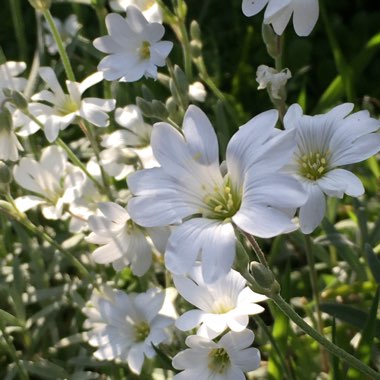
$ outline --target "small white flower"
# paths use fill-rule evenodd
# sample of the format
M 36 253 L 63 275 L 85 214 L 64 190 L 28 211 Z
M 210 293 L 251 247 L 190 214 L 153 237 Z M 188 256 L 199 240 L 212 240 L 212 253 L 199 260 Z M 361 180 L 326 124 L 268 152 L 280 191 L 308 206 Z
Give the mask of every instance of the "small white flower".
M 19 158 L 19 151 L 23 151 L 23 147 L 18 140 L 16 135 L 14 131 L 14 125 L 12 115 L 8 108 L 4 106 L 4 109 L 0 113 L 0 160 L 4 160 L 17 161 Z
M 27 84 L 27 79 L 18 77 L 26 68 L 26 64 L 23 62 L 19 62 L 9 61 L 0 65 L 0 104 L 4 101 L 5 97 L 2 90 L 6 89 L 19 91 L 23 91 Z
M 304 115 L 301 107 L 297 104 L 293 104 L 286 113 L 284 123 L 286 130 L 296 130 L 297 147 L 294 153 L 291 163 L 284 168 L 285 172 L 294 176 L 301 182 L 308 196 L 307 201 L 300 209 L 299 215 L 302 232 L 309 234 L 320 224 L 325 213 L 325 195 L 342 198 L 344 194 L 357 197 L 364 193 L 364 189 L 360 180 L 351 172 L 338 167 L 363 161 L 380 151 L 380 133 L 375 133 L 380 127 L 380 121 L 370 117 L 368 111 L 361 111 L 348 115 L 353 110 L 354 104 L 346 103 L 334 108 L 326 114 L 313 116 Z
M 175 274 L 184 274 L 190 271 L 196 260 L 202 261 L 203 276 L 207 283 L 211 283 L 228 273 L 234 261 L 236 240 L 233 224 L 250 234 L 261 237 L 270 237 L 295 230 L 296 226 L 291 221 L 291 214 L 283 210 L 301 206 L 305 200 L 302 187 L 293 179 L 277 172 L 290 158 L 295 147 L 294 131 L 285 132 L 274 128 L 279 114 L 274 110 L 263 113 L 254 118 L 241 128 L 232 138 L 227 147 L 226 158 L 227 173 L 222 173 L 219 164 L 218 142 L 215 132 L 206 115 L 198 107 L 191 105 L 185 114 L 183 124 L 183 135 L 170 125 L 165 123 L 158 123 L 154 125 L 151 142 L 154 154 L 161 167 L 137 171 L 128 176 L 128 186 L 134 196 L 128 203 L 128 210 L 133 220 L 140 225 L 150 227 L 177 224 L 169 239 L 165 255 L 166 267 Z
M 258 89 L 265 89 L 267 88 L 271 98 L 276 99 L 280 99 L 284 96 L 281 93 L 284 89 L 287 82 L 291 77 L 291 73 L 289 69 L 284 69 L 280 72 L 279 72 L 273 68 L 269 67 L 265 65 L 260 65 L 257 70 L 256 75 L 256 80 L 259 84 Z
M 197 331 L 197 335 L 203 336 L 212 339 L 224 332 L 228 328 L 233 331 L 239 332 L 244 330 L 247 326 L 249 321 L 248 315 L 258 314 L 264 311 L 264 308 L 256 303 L 266 300 L 267 297 L 253 292 L 250 288 L 246 287 L 246 280 L 237 272 L 231 269 L 228 274 L 212 284 L 205 283 L 203 277 L 200 265 L 196 265 L 191 272 L 188 277 L 182 276 L 173 276 L 175 286 L 181 296 L 200 310 L 191 310 L 186 312 L 177 319 L 176 323 L 176 327 L 184 331 L 190 330 L 200 325 Z
M 61 148 L 54 146 L 49 146 L 43 150 L 41 157 L 39 162 L 27 157 L 22 158 L 19 163 L 14 168 L 14 177 L 17 183 L 25 189 L 37 194 L 38 195 L 28 195 L 17 198 L 15 202 L 18 209 L 23 212 L 41 204 L 43 216 L 48 219 L 61 219 L 63 212 L 63 208 L 65 204 L 69 204 L 74 200 L 77 189 L 85 181 L 85 176 L 83 172 L 69 163 L 68 164 L 66 154 Z
M 50 67 L 42 67 L 39 71 L 40 75 L 52 91 L 44 90 L 36 94 L 32 98 L 33 101 L 42 101 L 48 104 L 32 103 L 29 107 L 30 111 L 45 126 L 44 131 L 49 142 L 53 142 L 58 137 L 59 131 L 64 129 L 69 125 L 76 122 L 76 118 L 80 117 L 94 125 L 100 127 L 105 127 L 109 125 L 109 118 L 106 112 L 112 111 L 115 106 L 115 99 L 86 98 L 82 99 L 82 95 L 88 88 L 101 81 L 103 77 L 101 73 L 94 73 L 80 83 L 70 81 L 66 81 L 68 94 L 65 93 L 60 85 L 54 72 Z
M 165 60 L 173 47 L 173 43 L 168 41 L 161 41 L 165 31 L 164 27 L 158 23 L 149 23 L 138 8 L 130 5 L 127 9 L 127 19 L 123 19 L 119 14 L 113 13 L 106 15 L 106 24 L 109 36 L 100 37 L 94 40 L 93 44 L 99 50 L 109 55 L 102 59 L 98 66 L 98 70 L 104 73 L 104 78 L 111 81 L 116 80 L 127 82 L 137 81 L 144 76 L 146 77 L 157 78 L 157 66 L 165 66 Z
M 164 251 L 169 233 L 169 228 L 150 228 L 144 229 L 133 223 L 125 209 L 117 204 L 110 202 L 106 202 L 97 204 L 100 210 L 103 215 L 96 215 L 90 216 L 88 221 L 89 227 L 93 232 L 86 239 L 87 241 L 95 244 L 102 245 L 93 252 L 92 257 L 94 261 L 100 264 L 105 264 L 112 263 L 115 270 L 120 270 L 130 265 L 134 274 L 138 276 L 144 275 L 151 265 L 154 247 L 160 252 Z M 150 243 L 147 239 L 148 235 L 150 239 Z
M 72 41 L 82 26 L 78 21 L 76 14 L 71 14 L 63 23 L 60 19 L 53 17 L 53 19 L 59 33 L 64 46 L 67 47 Z M 58 48 L 56 44 L 55 40 L 51 33 L 49 25 L 44 21 L 44 27 L 46 31 L 44 35 L 44 41 L 49 54 L 55 54 L 58 52 Z
M 194 335 L 186 338 L 186 343 L 189 348 L 177 354 L 172 361 L 173 367 L 183 371 L 173 377 L 173 380 L 246 380 L 244 373 L 257 369 L 260 365 L 260 353 L 258 349 L 250 347 L 254 339 L 253 331 L 247 330 L 240 332 L 230 332 L 226 334 L 217 342 L 212 341 L 207 338 Z
M 113 10 L 119 12 L 124 12 L 128 6 L 133 5 L 137 6 L 143 14 L 149 23 L 155 22 L 162 23 L 163 17 L 162 11 L 158 4 L 155 0 L 110 0 L 110 5 Z
M 277 35 L 282 35 L 290 19 L 293 14 L 293 23 L 295 31 L 299 36 L 308 36 L 314 28 L 319 16 L 319 7 L 318 0 L 243 0 L 242 5 L 242 10 L 245 16 L 252 16 L 257 14 L 267 5 L 264 16 L 264 24 L 272 24 Z
M 200 102 L 204 102 L 206 97 L 207 93 L 203 84 L 202 83 L 197 81 L 189 85 L 189 95 L 192 100 Z
M 145 356 L 152 359 L 156 354 L 152 344 L 158 345 L 169 338 L 164 329 L 173 323 L 173 319 L 161 314 L 160 310 L 164 303 L 165 293 L 157 288 L 149 289 L 146 293 L 134 294 L 127 294 L 121 291 L 107 288 L 104 294 L 94 293 L 84 312 L 88 318 L 85 323 L 85 328 L 93 328 L 89 333 L 89 344 L 98 348 L 93 355 L 100 360 L 111 360 L 118 359 L 127 363 L 133 373 L 140 374 Z

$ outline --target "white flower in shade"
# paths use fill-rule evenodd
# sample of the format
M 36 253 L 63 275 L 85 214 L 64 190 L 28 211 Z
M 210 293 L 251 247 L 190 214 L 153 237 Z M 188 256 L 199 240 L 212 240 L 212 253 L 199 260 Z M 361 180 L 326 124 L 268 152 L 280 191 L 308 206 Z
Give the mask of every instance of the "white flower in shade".
M 149 289 L 146 293 L 134 294 L 127 294 L 119 290 L 112 290 L 108 288 L 104 294 L 94 293 L 84 312 L 88 318 L 85 323 L 85 328 L 93 328 L 89 333 L 89 344 L 98 348 L 93 355 L 100 360 L 111 360 L 118 359 L 127 363 L 134 373 L 140 374 L 145 356 L 152 359 L 156 354 L 152 344 L 158 345 L 168 339 L 168 335 L 164 329 L 173 323 L 173 319 L 161 314 L 160 309 L 164 306 L 165 293 L 157 288 Z
M 107 264 L 112 263 L 115 270 L 120 270 L 130 265 L 133 273 L 138 276 L 144 275 L 151 265 L 152 259 L 152 254 L 156 248 L 160 252 L 164 251 L 169 233 L 169 229 L 164 227 L 158 228 L 148 228 L 144 229 L 136 225 L 130 218 L 126 210 L 117 204 L 109 202 L 105 202 L 97 204 L 100 210 L 103 215 L 96 215 L 90 216 L 88 221 L 89 227 L 93 232 L 86 238 L 87 242 L 102 245 L 94 251 L 92 255 L 93 260 L 100 264 Z
M 127 9 L 128 6 L 133 5 L 137 6 L 143 14 L 149 23 L 155 22 L 162 23 L 163 17 L 162 11 L 158 4 L 155 0 L 110 0 L 110 6 L 114 11 L 123 12 Z
M 109 55 L 102 59 L 98 66 L 98 70 L 104 73 L 104 78 L 111 81 L 116 80 L 127 82 L 137 81 L 144 76 L 146 77 L 157 78 L 157 66 L 165 66 L 165 60 L 173 47 L 173 43 L 168 41 L 161 41 L 165 31 L 164 27 L 158 23 L 149 23 L 139 9 L 134 6 L 127 7 L 127 18 L 125 19 L 118 14 L 114 13 L 106 15 L 106 24 L 109 35 L 97 38 L 93 43 L 97 49 Z
M 182 276 L 173 276 L 175 286 L 180 295 L 186 300 L 198 308 L 199 310 L 194 309 L 186 312 L 176 320 L 176 327 L 184 331 L 190 330 L 200 325 L 196 334 L 212 339 L 224 332 L 228 328 L 233 331 L 239 332 L 244 330 L 247 326 L 249 321 L 249 315 L 259 314 L 264 311 L 264 308 L 256 303 L 266 300 L 267 297 L 256 293 L 246 286 L 246 281 L 238 272 L 231 270 L 223 277 L 211 284 L 205 284 L 200 266 L 196 265 L 191 272 L 188 277 Z
M 204 102 L 206 97 L 207 93 L 204 86 L 201 82 L 195 82 L 190 85 L 189 86 L 189 95 L 192 100 L 200 102 Z
M 103 77 L 101 73 L 94 73 L 80 83 L 70 81 L 66 81 L 68 93 L 66 94 L 63 90 L 57 79 L 56 75 L 51 67 L 43 67 L 39 69 L 39 74 L 52 91 L 44 90 L 36 94 L 32 98 L 33 101 L 42 101 L 48 104 L 32 103 L 29 108 L 31 113 L 44 125 L 44 132 L 49 142 L 53 142 L 58 137 L 59 131 L 64 129 L 71 124 L 77 122 L 77 118 L 79 117 L 98 127 L 105 127 L 109 125 L 109 118 L 106 112 L 112 111 L 115 106 L 115 100 L 111 99 L 89 98 L 82 99 L 82 94 L 90 87 L 101 81 Z
M 100 154 L 101 163 L 107 173 L 119 180 L 123 179 L 137 168 L 150 168 L 160 166 L 154 157 L 150 143 L 152 128 L 150 124 L 145 123 L 139 107 L 135 105 L 129 105 L 123 108 L 117 108 L 115 112 L 115 120 L 123 129 L 115 131 L 109 135 L 103 136 L 101 145 L 107 149 L 103 150 Z
M 13 123 L 11 111 L 9 111 L 7 107 L 3 107 L 5 108 L 0 112 L 0 160 L 4 160 L 17 161 L 19 158 L 19 151 L 23 151 L 23 148 L 18 139 L 14 131 L 14 123 Z
M 260 353 L 258 349 L 250 347 L 254 339 L 253 331 L 247 330 L 241 332 L 227 332 L 217 343 L 207 338 L 195 335 L 186 338 L 186 343 L 189 348 L 179 353 L 173 358 L 172 363 L 173 367 L 183 371 L 173 377 L 173 380 L 191 380 L 195 379 L 202 380 L 246 380 L 244 373 L 257 369 L 260 365 Z
M 260 65 L 257 70 L 256 75 L 256 80 L 259 84 L 258 89 L 267 89 L 272 99 L 279 99 L 283 98 L 285 93 L 284 90 L 287 82 L 291 77 L 291 73 L 289 69 L 284 69 L 280 72 L 272 68 L 265 65 Z
M 282 35 L 293 14 L 293 25 L 296 33 L 300 36 L 308 36 L 314 28 L 319 16 L 319 7 L 318 0 L 243 0 L 242 5 L 242 10 L 245 16 L 252 16 L 257 14 L 267 5 L 264 16 L 264 24 L 271 24 L 278 35 Z
M 353 110 L 354 104 L 346 103 L 334 108 L 326 114 L 313 116 L 304 115 L 301 107 L 297 104 L 292 105 L 287 112 L 284 119 L 285 130 L 292 130 L 296 131 L 297 146 L 291 162 L 284 169 L 287 173 L 296 177 L 303 185 L 308 197 L 306 202 L 300 209 L 299 214 L 301 229 L 304 233 L 311 233 L 321 222 L 325 213 L 325 195 L 342 198 L 344 194 L 357 197 L 364 193 L 364 188 L 360 180 L 351 172 L 340 167 L 365 160 L 380 151 L 380 133 L 375 133 L 380 127 L 380 121 L 370 117 L 368 111 L 361 111 L 348 115 Z
M 151 142 L 154 154 L 161 167 L 138 171 L 128 176 L 129 188 L 134 196 L 128 203 L 128 210 L 133 220 L 140 225 L 147 227 L 162 226 L 182 223 L 175 228 L 169 239 L 165 255 L 166 267 L 175 274 L 184 274 L 190 271 L 196 260 L 201 260 L 204 279 L 209 284 L 228 274 L 235 258 L 236 242 L 234 224 L 247 233 L 266 238 L 293 231 L 297 228 L 291 221 L 290 213 L 283 210 L 301 206 L 305 201 L 305 195 L 301 186 L 296 180 L 277 172 L 290 158 L 295 147 L 295 131 L 284 132 L 274 128 L 279 114 L 274 110 L 262 113 L 240 128 L 228 144 L 226 155 L 226 165 L 227 173 L 222 173 L 219 164 L 218 142 L 215 132 L 206 115 L 198 107 L 191 105 L 185 114 L 182 134 L 169 124 L 159 123 L 154 125 Z
M 63 208 L 65 204 L 70 204 L 75 198 L 78 189 L 85 180 L 85 176 L 83 172 L 74 166 L 67 162 L 67 158 L 66 154 L 61 148 L 54 146 L 49 146 L 43 150 L 41 157 L 39 162 L 27 157 L 21 159 L 18 165 L 14 166 L 14 177 L 17 183 L 25 189 L 37 194 L 35 195 L 26 195 L 15 199 L 15 203 L 18 209 L 23 212 L 28 210 L 41 204 L 43 216 L 48 219 L 61 219 L 63 212 Z
M 3 91 L 5 89 L 13 90 L 18 91 L 23 91 L 27 84 L 27 79 L 18 77 L 21 73 L 25 71 L 27 65 L 23 62 L 19 62 L 9 61 L 0 65 L 0 104 L 4 101 L 5 97 Z
M 57 28 L 59 34 L 63 43 L 64 47 L 66 47 L 71 43 L 73 39 L 77 34 L 79 30 L 82 26 L 78 21 L 77 17 L 74 13 L 66 18 L 64 22 L 57 18 L 53 17 L 54 22 Z M 45 29 L 44 40 L 46 47 L 48 51 L 51 55 L 58 53 L 58 48 L 56 44 L 55 40 L 51 33 L 49 26 L 46 22 L 43 23 Z

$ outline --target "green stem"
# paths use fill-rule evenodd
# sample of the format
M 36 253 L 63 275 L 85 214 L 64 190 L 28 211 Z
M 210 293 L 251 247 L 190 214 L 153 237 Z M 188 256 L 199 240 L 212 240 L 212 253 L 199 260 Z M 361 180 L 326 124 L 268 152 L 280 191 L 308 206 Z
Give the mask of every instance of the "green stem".
M 21 379 L 24 380 L 29 380 L 29 376 L 27 372 L 23 366 L 22 366 L 18 356 L 17 353 L 16 349 L 11 339 L 6 331 L 5 327 L 2 320 L 0 320 L 0 330 L 2 334 L 2 336 L 6 343 L 8 348 L 8 351 L 18 369 L 19 369 Z
M 317 315 L 317 329 L 320 334 L 323 335 L 323 321 L 320 306 L 320 297 L 318 289 L 318 284 L 317 273 L 315 267 L 315 263 L 312 246 L 312 241 L 310 235 L 306 234 L 305 236 L 306 254 L 309 268 L 309 272 L 311 285 L 315 308 Z M 323 359 L 323 363 L 324 371 L 328 373 L 329 364 L 327 355 L 325 351 L 321 345 L 321 354 Z
M 20 58 L 25 61 L 27 60 L 27 47 L 25 35 L 25 31 L 22 14 L 20 4 L 20 0 L 9 0 L 14 28 L 18 46 L 20 51 Z
M 261 264 L 263 264 L 265 267 L 269 268 L 269 266 L 264 253 L 261 249 L 259 245 L 253 236 L 248 233 L 242 230 L 239 230 L 242 232 L 249 242 L 254 250 Z
M 75 81 L 75 76 L 69 59 L 62 41 L 61 37 L 51 14 L 50 10 L 43 10 L 43 15 L 49 26 L 50 30 L 57 45 L 59 53 L 66 73 L 67 78 L 71 81 Z
M 303 320 L 286 301 L 282 298 L 280 294 L 275 294 L 270 297 L 285 315 L 286 315 L 307 334 L 314 339 L 323 346 L 333 355 L 341 359 L 348 365 L 355 368 L 372 379 L 376 380 L 380 380 L 380 373 L 374 370 L 349 353 L 334 344 L 320 334 Z

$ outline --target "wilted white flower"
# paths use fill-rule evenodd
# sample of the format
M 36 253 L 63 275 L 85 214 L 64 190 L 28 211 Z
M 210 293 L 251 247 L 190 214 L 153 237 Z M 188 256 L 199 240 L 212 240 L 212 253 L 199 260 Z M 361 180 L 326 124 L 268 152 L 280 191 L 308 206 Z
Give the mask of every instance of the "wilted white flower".
M 207 283 L 212 283 L 228 273 L 235 258 L 236 240 L 233 224 L 250 234 L 261 237 L 270 237 L 295 230 L 296 226 L 291 221 L 291 214 L 283 209 L 297 208 L 304 203 L 305 197 L 302 187 L 293 179 L 277 172 L 291 156 L 295 147 L 294 131 L 284 132 L 274 128 L 279 114 L 274 110 L 262 113 L 240 128 L 228 144 L 226 155 L 226 165 L 227 173 L 222 173 L 219 164 L 218 142 L 215 132 L 206 115 L 198 107 L 191 105 L 185 114 L 182 134 L 169 124 L 159 123 L 154 125 L 151 142 L 154 154 L 161 167 L 143 170 L 128 175 L 128 186 L 134 196 L 128 203 L 128 210 L 133 220 L 140 225 L 147 227 L 162 226 L 182 223 L 175 228 L 169 239 L 165 255 L 166 267 L 175 274 L 184 274 L 189 272 L 197 259 L 202 261 L 203 277 Z
M 30 111 L 44 126 L 45 135 L 49 142 L 53 142 L 58 137 L 59 131 L 64 129 L 69 125 L 76 122 L 77 117 L 80 117 L 94 125 L 100 127 L 105 127 L 109 125 L 109 118 L 106 112 L 112 111 L 115 106 L 115 99 L 86 98 L 82 99 L 82 95 L 88 88 L 101 81 L 103 77 L 101 73 L 96 73 L 91 75 L 80 83 L 70 81 L 66 81 L 68 94 L 65 93 L 60 85 L 54 72 L 50 67 L 42 67 L 39 71 L 40 75 L 52 91 L 44 90 L 36 94 L 32 98 L 33 101 L 42 101 L 48 103 L 32 103 L 30 106 Z
M 87 242 L 102 245 L 94 251 L 92 255 L 93 260 L 100 264 L 105 264 L 112 263 L 115 270 L 120 270 L 130 265 L 134 274 L 138 276 L 144 275 L 151 265 L 152 259 L 152 254 L 155 248 L 160 252 L 164 251 L 169 233 L 169 228 L 150 228 L 144 229 L 135 224 L 130 218 L 126 210 L 118 204 L 110 202 L 98 203 L 99 209 L 103 215 L 96 215 L 90 216 L 88 221 L 89 227 L 93 232 L 86 238 Z M 148 235 L 150 242 L 146 239 Z
M 140 374 L 145 357 L 152 358 L 156 353 L 152 345 L 158 345 L 167 339 L 168 335 L 164 329 L 173 323 L 173 319 L 162 314 L 160 310 L 164 304 L 165 293 L 157 288 L 149 289 L 146 293 L 134 294 L 127 294 L 119 290 L 112 290 L 107 287 L 103 293 L 94 292 L 89 303 L 83 311 L 88 317 L 84 327 L 93 329 L 89 332 L 89 344 L 98 348 L 93 355 L 99 360 L 111 360 L 118 359 L 127 363 L 134 373 Z
M 177 354 L 172 361 L 173 367 L 183 371 L 173 377 L 173 380 L 188 380 L 192 379 L 203 380 L 246 380 L 244 373 L 257 369 L 260 365 L 260 353 L 258 349 L 250 347 L 254 339 L 253 331 L 247 330 L 240 332 L 227 332 L 217 343 L 207 338 L 195 335 L 187 337 L 186 343 L 189 348 Z
M 144 76 L 147 77 L 157 78 L 157 66 L 165 66 L 165 60 L 173 47 L 173 43 L 168 41 L 161 41 L 165 31 L 164 27 L 158 23 L 149 23 L 138 8 L 130 5 L 127 9 L 127 15 L 126 19 L 115 13 L 108 14 L 106 17 L 106 24 L 109 35 L 97 38 L 93 43 L 97 49 L 109 55 L 102 59 L 98 66 L 98 70 L 104 73 L 104 78 L 111 81 L 116 80 L 127 82 L 137 81 Z
M 204 102 L 206 97 L 207 93 L 203 84 L 202 83 L 197 81 L 189 85 L 189 95 L 192 100 L 200 102 Z
M 334 108 L 326 114 L 311 116 L 304 115 L 301 108 L 297 103 L 291 106 L 285 116 L 284 123 L 286 130 L 296 130 L 297 147 L 294 153 L 291 163 L 284 168 L 287 173 L 296 177 L 302 184 L 307 194 L 307 201 L 300 209 L 299 214 L 301 229 L 304 233 L 311 233 L 320 223 L 325 213 L 325 195 L 342 198 L 344 194 L 357 197 L 364 193 L 364 188 L 359 178 L 350 172 L 339 167 L 365 160 L 380 151 L 380 133 L 375 133 L 380 127 L 380 121 L 370 117 L 368 111 L 362 111 L 349 115 L 353 108 L 354 104 L 346 103 Z
M 57 18 L 53 17 L 54 22 L 62 40 L 64 47 L 67 47 L 72 41 L 82 26 L 78 21 L 77 16 L 74 14 L 68 16 L 64 22 Z M 50 54 L 55 54 L 58 52 L 58 48 L 56 44 L 55 40 L 51 33 L 49 26 L 45 21 L 44 23 L 45 32 L 44 37 L 44 41 L 47 49 Z
M 276 99 L 280 99 L 284 96 L 280 93 L 283 92 L 287 82 L 291 77 L 291 73 L 289 69 L 284 69 L 280 72 L 279 72 L 273 68 L 269 67 L 265 65 L 260 65 L 257 70 L 256 75 L 256 80 L 259 84 L 258 89 L 265 89 L 267 88 L 271 98 Z
M 137 6 L 142 12 L 147 21 L 151 23 L 154 22 L 162 23 L 163 17 L 162 11 L 158 4 L 155 0 L 110 0 L 110 4 L 111 8 L 115 11 L 122 12 L 126 11 L 127 7 L 131 5 Z
M 17 207 L 21 212 L 26 211 L 41 204 L 43 216 L 48 219 L 58 219 L 62 217 L 64 205 L 70 203 L 74 200 L 77 189 L 85 179 L 85 175 L 81 170 L 67 162 L 67 157 L 65 152 L 60 148 L 56 146 L 49 146 L 42 151 L 42 154 L 39 163 L 30 157 L 25 157 L 20 160 L 19 164 L 14 167 L 14 177 L 17 183 L 25 189 L 38 195 L 28 195 L 19 197 L 15 201 Z
M 242 5 L 243 14 L 249 17 L 257 14 L 267 5 L 264 16 L 264 24 L 271 24 L 278 35 L 282 35 L 290 19 L 293 14 L 293 23 L 295 31 L 299 36 L 308 36 L 313 29 L 318 19 L 319 13 L 319 7 L 318 0 L 243 0 Z
M 197 334 L 208 338 L 213 339 L 222 333 L 228 328 L 233 331 L 239 332 L 244 330 L 247 326 L 249 321 L 249 315 L 259 314 L 264 311 L 264 308 L 256 303 L 266 300 L 267 297 L 256 293 L 246 286 L 246 281 L 238 272 L 231 270 L 223 277 L 211 284 L 205 284 L 200 266 L 196 265 L 188 276 L 173 276 L 175 286 L 180 295 L 186 300 L 198 308 L 199 310 L 194 309 L 186 312 L 176 320 L 176 325 L 180 330 L 187 331 L 199 326 Z

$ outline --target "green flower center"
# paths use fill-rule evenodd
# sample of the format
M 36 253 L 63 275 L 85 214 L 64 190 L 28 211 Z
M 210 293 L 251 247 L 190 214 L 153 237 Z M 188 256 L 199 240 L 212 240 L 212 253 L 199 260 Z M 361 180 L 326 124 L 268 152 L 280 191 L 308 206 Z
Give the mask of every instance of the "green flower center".
M 70 96 L 66 95 L 65 97 L 65 101 L 63 103 L 56 107 L 59 115 L 62 116 L 68 115 L 68 114 L 76 112 L 80 108 L 78 105 Z
M 150 328 L 149 324 L 145 321 L 142 321 L 134 326 L 134 341 L 137 342 L 141 342 L 145 340 L 148 336 L 150 332 Z
M 141 46 L 139 50 L 139 54 L 141 59 L 144 60 L 149 59 L 151 55 L 150 52 L 150 46 L 151 46 L 149 42 L 147 41 L 143 41 Z
M 327 152 L 323 154 L 319 153 L 312 153 L 306 154 L 299 158 L 300 170 L 300 175 L 312 181 L 315 181 L 324 176 L 328 170 L 329 166 L 329 156 L 331 155 Z
M 217 373 L 220 374 L 224 373 L 226 369 L 230 366 L 230 359 L 228 354 L 225 350 L 224 348 L 218 348 L 210 351 L 208 355 L 208 368 L 212 371 Z
M 207 209 L 202 212 L 203 216 L 208 218 L 215 219 L 225 220 L 231 218 L 239 209 L 241 205 L 241 194 L 233 190 L 228 177 L 227 177 L 222 186 L 215 186 L 213 193 L 207 193 L 203 199 Z

